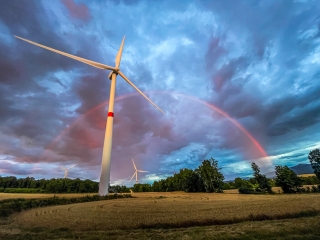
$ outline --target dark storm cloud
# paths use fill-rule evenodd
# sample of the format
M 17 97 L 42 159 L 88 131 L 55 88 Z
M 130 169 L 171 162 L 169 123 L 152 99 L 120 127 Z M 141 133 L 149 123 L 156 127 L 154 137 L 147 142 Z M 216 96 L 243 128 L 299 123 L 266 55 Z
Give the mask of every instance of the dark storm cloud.
M 88 8 L 84 3 L 80 3 L 78 4 L 76 3 L 72 0 L 61 0 L 61 2 L 65 5 L 69 12 L 72 17 L 75 18 L 85 21 L 89 20 L 90 18 L 90 12 Z
M 3 153 L 10 154 L 17 157 L 16 161 L 23 162 L 37 162 L 41 161 L 40 155 L 42 151 L 38 149 L 47 146 L 61 129 L 65 128 L 66 124 L 70 121 L 70 117 L 65 116 L 66 111 L 65 108 L 68 104 L 72 105 L 78 96 L 72 89 L 75 88 L 81 88 L 76 84 L 70 86 L 71 91 L 66 90 L 65 94 L 59 94 L 53 93 L 55 87 L 40 87 L 49 72 L 48 78 L 53 82 L 57 83 L 64 88 L 68 87 L 58 78 L 53 76 L 54 72 L 62 70 L 69 71 L 75 66 L 83 67 L 83 65 L 67 58 L 29 44 L 15 38 L 11 35 L 10 44 L 1 41 L 0 48 L 0 69 L 1 73 L 0 84 L 2 82 L 0 96 L 1 100 L 1 117 L 7 137 L 20 139 L 25 138 L 29 145 L 23 145 L 23 150 L 19 149 L 21 146 L 13 145 L 3 151 Z M 10 1 L 10 3 L 4 5 L 1 9 L 0 19 L 7 27 L 12 35 L 17 35 L 48 46 L 72 53 L 72 48 L 68 47 L 69 43 L 61 39 L 61 35 L 54 32 L 53 23 L 45 16 L 46 9 L 38 2 L 16 1 Z M 76 9 L 74 5 L 68 5 L 72 16 L 86 20 L 88 11 L 87 13 L 81 4 L 80 9 Z M 80 151 L 77 147 L 76 151 L 86 157 L 85 151 Z M 97 93 L 93 93 L 90 97 L 97 96 Z M 51 159 L 51 161 L 58 161 L 58 159 Z M 83 101 L 88 100 L 84 97 Z M 79 95 L 81 101 L 81 94 Z
M 294 129 L 301 130 L 309 126 L 311 126 L 319 122 L 320 116 L 319 110 L 320 102 L 318 97 L 320 93 L 320 85 L 318 84 L 314 88 L 307 91 L 302 95 L 298 96 L 289 96 L 278 100 L 266 107 L 266 110 L 263 114 L 262 118 L 265 123 L 269 126 L 269 133 L 272 137 L 272 135 L 281 135 L 286 133 Z M 314 81 L 318 80 L 316 78 Z
M 218 17 L 224 28 L 233 30 L 235 35 L 242 33 L 246 38 L 243 55 L 245 57 L 236 58 L 228 56 L 232 50 L 226 51 L 222 44 L 219 36 L 214 37 L 209 44 L 206 57 L 208 73 L 213 71 L 212 81 L 213 88 L 220 96 L 214 101 L 232 116 L 236 118 L 250 117 L 256 120 L 254 124 L 246 127 L 250 129 L 257 128 L 253 125 L 266 126 L 267 134 L 272 136 L 285 134 L 293 129 L 300 130 L 319 122 L 319 104 L 315 102 L 318 100 L 320 85 L 315 83 L 313 88 L 298 95 L 285 93 L 293 88 L 294 82 L 304 88 L 303 84 L 294 80 L 300 77 L 301 59 L 306 58 L 317 44 L 315 41 L 318 31 L 310 36 L 302 36 L 307 30 L 319 25 L 319 17 L 314 14 L 319 6 L 312 4 L 293 3 L 292 1 L 285 1 L 274 3 L 262 1 L 251 1 L 232 3 L 225 1 L 216 1 L 211 3 L 207 2 L 202 2 L 205 6 L 210 8 Z M 273 100 L 272 94 L 263 97 L 263 89 L 248 87 L 249 82 L 255 81 L 258 87 L 260 79 L 255 79 L 252 72 L 245 78 L 236 76 L 241 75 L 254 65 L 264 63 L 271 69 L 270 74 L 275 67 L 279 69 L 276 74 L 269 76 L 278 88 L 273 87 L 274 93 L 284 91 L 283 95 Z M 216 63 L 221 58 L 228 58 L 228 62 L 214 71 Z M 270 57 L 270 46 L 277 48 L 276 56 Z M 304 84 L 305 85 L 319 79 L 315 78 Z M 225 32 L 222 38 L 226 39 L 229 33 Z
M 19 175 L 27 175 L 31 173 L 29 169 L 28 170 L 24 168 L 17 166 L 17 164 L 13 164 L 7 161 L 1 160 L 0 161 L 0 173 L 2 174 Z
M 76 87 L 75 88 L 76 92 L 79 97 L 81 101 L 81 105 L 76 111 L 81 114 L 82 114 L 86 112 L 95 107 L 101 103 L 107 100 L 109 95 L 109 91 L 110 81 L 106 78 L 107 76 L 104 71 L 99 71 L 97 75 L 91 76 L 84 76 L 83 78 L 79 79 Z
M 78 163 L 91 178 L 98 176 L 107 114 L 107 105 L 103 105 L 109 98 L 110 82 L 107 78 L 109 72 L 94 68 L 16 39 L 11 35 L 17 35 L 62 51 L 112 66 L 122 37 L 127 36 L 121 64 L 122 70 L 135 85 L 146 93 L 167 115 L 162 114 L 138 94 L 117 101 L 115 105 L 114 131 L 112 159 L 112 179 L 130 178 L 132 174 L 132 157 L 141 166 L 153 174 L 158 173 L 162 176 L 185 167 L 196 168 L 204 158 L 215 157 L 227 169 L 229 164 L 235 170 L 243 160 L 263 157 L 256 145 L 237 127 L 222 115 L 205 105 L 185 97 L 175 96 L 172 92 L 179 92 L 213 104 L 242 124 L 262 146 L 273 150 L 273 154 L 282 154 L 289 148 L 289 144 L 278 150 L 275 140 L 285 143 L 288 134 L 298 131 L 303 135 L 319 122 L 319 101 L 320 89 L 317 53 L 320 26 L 319 7 L 315 2 L 306 3 L 287 1 L 276 2 L 258 1 L 233 2 L 229 1 L 155 1 L 151 2 L 118 0 L 112 1 L 92 2 L 68 0 L 54 2 L 7 1 L 0 10 L 0 27 L 3 31 L 0 42 L 0 154 L 6 154 L 20 164 L 47 163 L 64 165 Z M 117 81 L 117 96 L 136 93 L 119 75 Z M 245 163 L 241 169 L 236 174 L 247 171 Z M 11 171 L 12 167 L 5 165 Z
M 217 92 L 219 92 L 222 88 L 227 82 L 227 81 L 231 81 L 239 69 L 240 71 L 248 66 L 247 60 L 241 57 L 241 58 L 229 60 L 231 61 L 229 62 L 216 71 L 216 72 L 212 77 L 213 82 L 214 86 L 214 90 Z M 223 95 L 222 98 L 223 100 Z

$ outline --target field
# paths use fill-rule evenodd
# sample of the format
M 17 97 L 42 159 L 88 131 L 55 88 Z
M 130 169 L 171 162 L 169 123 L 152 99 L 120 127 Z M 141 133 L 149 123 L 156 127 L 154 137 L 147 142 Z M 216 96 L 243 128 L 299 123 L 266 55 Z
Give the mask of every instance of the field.
M 37 194 L 27 193 L 0 193 L 0 200 L 9 199 L 20 198 L 24 198 L 28 199 L 35 198 L 39 199 L 40 198 L 49 198 L 55 196 L 61 197 L 72 198 L 84 196 L 89 195 L 96 195 L 93 193 L 85 193 L 87 194 L 77 193 L 60 194 L 46 193 Z
M 320 199 L 320 194 L 299 194 L 287 195 L 283 194 L 263 195 L 244 195 L 236 194 L 232 189 L 223 194 L 172 192 L 174 193 L 132 193 L 133 198 L 125 199 L 120 199 L 38 208 L 12 215 L 7 220 L 3 221 L 0 230 L 0 239 L 25 239 L 27 235 L 29 239 L 36 239 L 41 235 L 40 239 L 99 239 L 108 236 L 112 239 L 151 239 L 178 239 L 182 238 L 189 239 L 204 239 L 212 237 L 226 239 L 245 239 L 252 234 L 259 234 L 257 240 L 275 233 L 279 234 L 289 231 L 282 239 L 292 239 L 287 237 L 299 230 L 298 235 L 304 232 L 304 239 L 312 239 L 314 235 L 310 229 L 314 225 L 319 227 Z M 9 194 L 17 197 L 48 197 L 49 194 Z M 0 199 L 10 198 L 1 194 Z M 64 194 L 69 197 L 75 194 Z
M 317 175 L 315 174 L 302 174 L 298 175 L 298 177 L 312 177 Z

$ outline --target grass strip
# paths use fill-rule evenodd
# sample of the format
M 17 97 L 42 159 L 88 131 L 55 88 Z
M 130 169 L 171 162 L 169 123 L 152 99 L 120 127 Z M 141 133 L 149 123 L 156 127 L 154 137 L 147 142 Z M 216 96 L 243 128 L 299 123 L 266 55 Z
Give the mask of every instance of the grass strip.
M 255 215 L 250 213 L 247 217 L 237 218 L 237 217 L 226 219 L 214 219 L 210 218 L 203 220 L 191 220 L 179 222 L 167 223 L 161 223 L 141 224 L 135 228 L 140 229 L 159 228 L 163 229 L 176 228 L 185 228 L 197 226 L 203 226 L 222 225 L 233 224 L 245 222 L 250 221 L 256 221 L 275 220 L 292 219 L 306 217 L 314 217 L 320 215 L 320 211 L 316 210 L 309 210 L 305 211 L 301 211 L 296 213 L 289 213 L 273 215 L 259 214 Z
M 246 222 L 237 224 L 234 226 L 207 226 L 186 228 L 160 229 L 142 229 L 110 230 L 105 231 L 101 230 L 97 231 L 93 230 L 89 231 L 73 231 L 66 228 L 62 228 L 51 230 L 45 228 L 28 230 L 0 232 L 0 239 L 13 240 L 32 240 L 45 239 L 49 240 L 54 239 L 69 239 L 67 240 L 80 239 L 94 240 L 101 239 L 109 239 L 126 240 L 135 239 L 148 240 L 152 239 L 163 240 L 183 239 L 206 240 L 210 239 L 221 240 L 236 240 L 259 239 L 273 239 L 290 240 L 294 239 L 309 240 L 319 239 L 320 233 L 320 227 L 319 229 L 320 220 L 319 216 L 307 218 L 287 220 L 273 221 L 268 222 L 266 225 L 258 222 Z
M 132 198 L 131 194 L 117 194 L 113 195 L 103 196 L 96 195 L 73 198 L 68 198 L 62 197 L 62 198 L 55 196 L 51 198 L 33 199 L 26 199 L 22 198 L 14 199 L 8 199 L 0 201 L 0 217 L 7 217 L 12 214 L 15 213 L 34 208 L 44 207 L 46 206 L 65 205 L 69 204 L 89 202 L 96 201 L 107 200 L 121 198 Z

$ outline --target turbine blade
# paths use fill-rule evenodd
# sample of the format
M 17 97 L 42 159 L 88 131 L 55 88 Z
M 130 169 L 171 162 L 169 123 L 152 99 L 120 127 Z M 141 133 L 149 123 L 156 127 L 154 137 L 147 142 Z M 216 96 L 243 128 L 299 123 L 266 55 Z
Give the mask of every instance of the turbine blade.
M 133 160 L 132 158 L 132 160 L 133 164 L 136 171 L 137 171 L 136 165 L 135 164 Z
M 135 172 L 130 180 L 131 181 L 136 174 L 136 172 Z
M 71 166 L 67 169 L 70 169 L 76 166 L 78 164 L 75 164 Z
M 15 37 L 17 38 L 27 42 L 33 44 L 37 46 L 48 50 L 65 56 L 76 60 L 87 64 L 97 68 L 102 69 L 115 70 L 115 68 L 110 66 L 99 63 L 89 60 L 72 55 L 55 49 L 45 46 L 29 40 L 16 36 Z
M 63 170 L 66 170 L 66 168 L 64 167 L 59 167 Z
M 117 54 L 115 62 L 116 68 L 119 68 L 120 66 L 121 58 L 124 44 L 125 38 L 125 36 L 124 36 L 121 44 Z
M 118 74 L 125 80 L 135 89 L 144 97 L 153 105 L 160 111 L 165 114 L 158 106 L 154 103 L 142 92 L 124 75 L 121 71 L 118 71 Z
M 149 171 L 138 170 L 138 172 L 147 172 Z

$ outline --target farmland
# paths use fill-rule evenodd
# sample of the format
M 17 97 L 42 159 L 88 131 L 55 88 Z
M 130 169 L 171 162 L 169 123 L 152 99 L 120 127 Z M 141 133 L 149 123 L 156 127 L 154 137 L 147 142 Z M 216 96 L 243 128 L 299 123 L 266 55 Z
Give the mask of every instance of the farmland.
M 88 195 L 95 195 L 92 193 L 88 193 L 84 194 L 80 193 L 58 194 L 48 193 L 38 194 L 34 194 L 22 193 L 24 194 L 16 193 L 0 193 L 0 200 L 8 199 L 23 198 L 28 199 L 37 198 L 35 199 L 44 198 L 49 198 L 54 196 L 70 198 L 80 197 Z
M 12 215 L 7 220 L 2 222 L 1 232 L 8 239 L 22 238 L 27 234 L 45 234 L 42 238 L 76 236 L 81 236 L 86 238 L 90 236 L 108 235 L 121 238 L 134 233 L 132 237 L 147 238 L 152 231 L 156 239 L 162 238 L 177 238 L 182 237 L 181 233 L 192 234 L 196 240 L 198 236 L 211 236 L 216 235 L 217 231 L 221 233 L 225 232 L 230 234 L 230 228 L 234 234 L 240 233 L 245 229 L 250 232 L 256 228 L 264 228 L 268 225 L 273 232 L 283 228 L 288 230 L 295 224 L 299 223 L 300 228 L 309 228 L 312 224 L 320 222 L 320 217 L 316 215 L 320 212 L 319 194 L 299 194 L 287 195 L 283 194 L 263 195 L 239 195 L 232 191 L 221 194 L 176 192 L 168 193 L 133 193 L 131 198 L 46 207 L 33 209 Z M 17 194 L 17 197 L 25 196 L 32 197 L 49 197 L 48 194 Z M 309 215 L 313 217 L 300 218 Z M 6 198 L 1 194 L 0 199 Z M 68 197 L 75 194 L 67 194 Z M 163 230 L 170 229 L 170 231 Z

